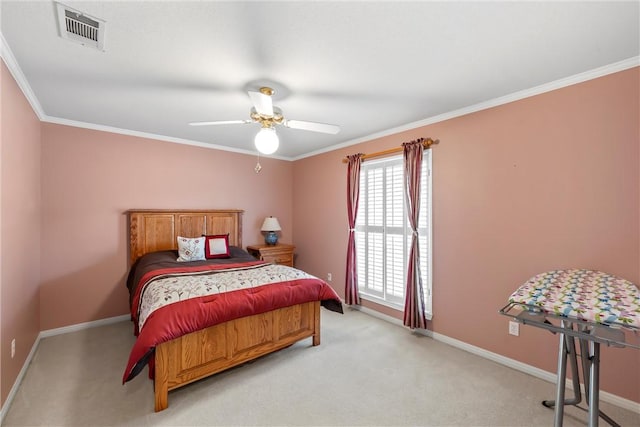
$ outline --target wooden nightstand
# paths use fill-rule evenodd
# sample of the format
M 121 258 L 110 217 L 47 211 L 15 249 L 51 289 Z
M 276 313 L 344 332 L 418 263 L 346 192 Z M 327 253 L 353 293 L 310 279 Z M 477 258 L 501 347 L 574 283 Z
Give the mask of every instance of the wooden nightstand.
M 271 245 L 261 244 L 248 246 L 247 251 L 252 255 L 258 259 L 272 263 L 294 267 L 294 252 L 295 246 L 293 245 L 279 243 L 275 245 Z

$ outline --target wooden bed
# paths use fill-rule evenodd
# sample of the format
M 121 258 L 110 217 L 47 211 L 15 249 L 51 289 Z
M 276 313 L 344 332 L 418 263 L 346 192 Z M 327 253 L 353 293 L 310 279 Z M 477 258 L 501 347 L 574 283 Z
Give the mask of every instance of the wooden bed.
M 179 387 L 286 347 L 300 340 L 311 337 L 313 346 L 320 345 L 320 302 L 314 301 L 233 320 L 182 336 L 157 346 L 155 352 L 155 412 L 168 408 L 168 392 Z M 229 234 L 229 245 L 242 247 L 242 210 L 131 210 L 127 212 L 129 228 L 131 264 L 146 253 L 163 250 L 177 249 L 177 236 L 196 237 L 206 234 Z

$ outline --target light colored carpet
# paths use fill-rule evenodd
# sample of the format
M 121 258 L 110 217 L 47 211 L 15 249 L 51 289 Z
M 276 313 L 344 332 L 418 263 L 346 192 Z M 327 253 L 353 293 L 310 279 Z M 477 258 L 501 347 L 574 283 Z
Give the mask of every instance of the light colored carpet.
M 384 426 L 418 425 L 431 426 L 549 426 L 553 424 L 553 411 L 542 406 L 541 400 L 554 398 L 554 385 L 420 335 L 413 334 L 406 329 L 356 311 L 347 310 L 344 316 L 322 309 L 322 345 L 312 348 L 310 338 L 276 353 L 169 393 L 169 409 L 154 414 L 153 386 L 145 371 L 126 385 L 121 385 L 121 377 L 134 339 L 130 321 L 43 339 L 2 425 L 8 426 L 199 426 L 265 425 Z M 602 402 L 600 408 L 623 426 L 640 426 L 640 415 Z M 566 409 L 564 426 L 585 426 L 587 413 L 573 406 Z

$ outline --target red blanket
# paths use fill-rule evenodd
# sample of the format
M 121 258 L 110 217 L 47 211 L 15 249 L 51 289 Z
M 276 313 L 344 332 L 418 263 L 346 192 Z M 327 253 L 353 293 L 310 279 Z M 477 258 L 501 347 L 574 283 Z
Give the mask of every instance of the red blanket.
M 132 349 L 126 369 L 123 376 L 123 383 L 135 377 L 151 359 L 156 345 L 189 333 L 231 320 L 297 304 L 320 300 L 322 305 L 333 311 L 342 312 L 342 305 L 336 292 L 325 282 L 316 278 L 308 278 L 281 282 L 267 285 L 198 297 L 169 304 L 154 311 L 148 316 L 141 331 L 137 331 L 138 308 L 140 299 L 145 289 L 156 279 L 173 275 L 196 274 L 213 274 L 242 266 L 256 265 L 265 263 L 245 259 L 239 260 L 227 260 L 223 263 L 215 262 L 175 263 L 175 252 L 167 251 L 169 255 L 158 257 L 157 252 L 151 261 L 142 259 L 132 269 L 129 276 L 128 284 L 131 294 L 131 316 L 136 325 L 137 340 Z

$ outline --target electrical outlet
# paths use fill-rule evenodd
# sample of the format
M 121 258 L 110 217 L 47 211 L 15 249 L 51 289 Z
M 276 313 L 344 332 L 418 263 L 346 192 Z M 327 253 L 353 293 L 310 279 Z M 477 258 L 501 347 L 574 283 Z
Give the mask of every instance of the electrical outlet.
M 519 336 L 519 323 L 514 321 L 510 321 L 509 324 L 509 333 L 510 335 Z
M 11 358 L 14 358 L 15 354 L 15 337 L 11 342 Z
M 331 282 L 332 280 L 332 273 L 327 273 L 327 281 Z

